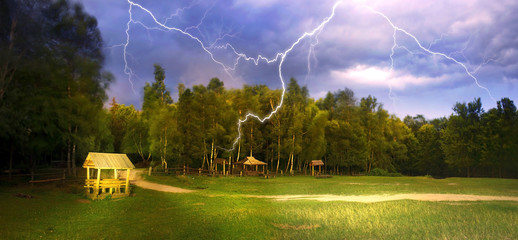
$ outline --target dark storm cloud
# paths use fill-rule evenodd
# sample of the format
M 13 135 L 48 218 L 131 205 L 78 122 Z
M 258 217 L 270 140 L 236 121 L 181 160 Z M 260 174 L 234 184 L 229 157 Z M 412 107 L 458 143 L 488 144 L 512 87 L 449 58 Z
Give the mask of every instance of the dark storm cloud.
M 394 23 L 416 36 L 424 47 L 450 55 L 462 63 L 478 78 L 480 83 L 488 87 L 495 98 L 507 97 L 516 98 L 515 90 L 518 83 L 518 27 L 517 4 L 513 1 L 485 2 L 466 1 L 435 1 L 431 2 L 411 1 L 344 1 L 337 9 L 335 16 L 322 31 L 318 38 L 306 38 L 290 52 L 283 66 L 283 78 L 296 77 L 301 84 L 307 84 L 313 97 L 322 97 L 327 92 L 349 87 L 360 97 L 372 94 L 385 103 L 385 107 L 399 115 L 424 113 L 430 117 L 438 117 L 450 112 L 454 102 L 481 96 L 486 109 L 492 107 L 494 103 L 485 91 L 474 86 L 474 82 L 457 63 L 442 57 L 432 56 L 421 50 L 413 39 L 398 32 L 394 56 L 394 69 L 390 70 L 391 63 L 390 58 L 393 42 L 393 30 L 386 20 L 360 5 L 365 4 L 386 14 Z M 304 32 L 313 30 L 330 12 L 334 1 L 262 1 L 237 0 L 233 1 L 137 1 L 153 12 L 159 21 L 184 30 L 201 40 L 213 52 L 216 59 L 228 66 L 234 65 L 234 56 L 230 48 L 220 48 L 229 42 L 238 52 L 254 57 L 261 55 L 272 59 L 277 53 L 286 51 Z M 196 41 L 175 31 L 149 30 L 139 24 L 131 23 L 130 28 L 131 39 L 128 47 L 129 65 L 136 75 L 131 78 L 136 94 L 132 92 L 127 76 L 123 73 L 124 67 L 121 47 L 106 48 L 106 68 L 116 76 L 117 80 L 111 87 L 110 94 L 123 103 L 140 105 L 144 83 L 153 81 L 153 63 L 161 64 L 166 69 L 166 83 L 175 94 L 177 84 L 182 83 L 189 87 L 196 84 L 207 84 L 211 77 L 220 77 L 227 87 L 240 88 L 244 84 L 265 84 L 273 88 L 280 88 L 277 63 L 267 64 L 261 61 L 258 65 L 240 60 L 235 71 L 224 72 L 221 66 L 213 62 Z M 125 30 L 129 17 L 128 11 L 129 4 L 125 1 L 82 1 L 87 11 L 97 17 L 106 46 L 112 46 L 126 42 Z M 149 27 L 158 28 L 149 15 L 137 7 L 133 7 L 133 18 Z M 388 99 L 389 86 L 393 88 L 394 99 Z M 311 68 L 307 76 L 308 57 Z M 312 55 L 308 55 L 313 44 Z M 417 107 L 420 103 L 427 108 Z

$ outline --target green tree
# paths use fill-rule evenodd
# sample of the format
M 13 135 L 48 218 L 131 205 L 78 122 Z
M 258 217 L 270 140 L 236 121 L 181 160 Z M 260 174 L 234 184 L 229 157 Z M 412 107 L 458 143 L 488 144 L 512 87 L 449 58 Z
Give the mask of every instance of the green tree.
M 437 176 L 444 176 L 445 172 L 444 171 L 445 165 L 443 153 L 440 143 L 441 137 L 440 131 L 430 124 L 423 124 L 417 132 L 417 139 L 419 142 L 418 152 L 417 157 L 417 161 L 414 167 L 422 174 L 427 174 Z
M 447 126 L 444 130 L 442 136 L 442 148 L 444 152 L 446 163 L 453 166 L 466 169 L 466 176 L 470 177 L 473 169 L 479 162 L 482 155 L 482 140 L 480 119 L 483 112 L 482 105 L 479 97 L 472 102 L 468 103 L 457 103 L 453 109 L 455 114 L 450 116 Z

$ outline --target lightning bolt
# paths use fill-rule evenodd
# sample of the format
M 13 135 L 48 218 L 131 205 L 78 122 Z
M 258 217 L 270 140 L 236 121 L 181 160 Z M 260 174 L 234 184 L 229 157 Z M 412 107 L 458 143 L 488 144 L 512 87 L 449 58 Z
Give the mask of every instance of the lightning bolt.
M 492 100 L 496 103 L 496 99 L 492 95 L 488 88 L 481 85 L 478 80 L 468 68 L 465 64 L 450 56 L 440 52 L 433 51 L 428 48 L 424 47 L 421 43 L 415 36 L 404 29 L 399 27 L 392 22 L 389 17 L 382 13 L 366 5 L 362 5 L 362 7 L 366 8 L 373 13 L 378 15 L 385 19 L 393 29 L 393 41 L 394 43 L 392 47 L 390 56 L 391 62 L 391 66 L 390 70 L 392 71 L 394 66 L 394 59 L 393 57 L 395 53 L 395 48 L 400 47 L 397 43 L 397 38 L 396 34 L 399 32 L 413 39 L 420 49 L 428 54 L 442 57 L 453 62 L 462 68 L 469 77 L 473 79 L 476 85 L 480 88 L 486 91 Z M 392 88 L 390 85 L 390 95 L 392 92 Z M 412 52 L 406 48 L 402 47 L 403 48 L 410 52 Z
M 278 62 L 278 75 L 282 85 L 282 95 L 279 103 L 270 113 L 263 117 L 261 117 L 253 113 L 247 113 L 243 119 L 239 119 L 237 123 L 238 136 L 234 140 L 232 147 L 228 149 L 222 148 L 227 151 L 233 151 L 235 147 L 242 136 L 241 131 L 242 124 L 253 118 L 263 123 L 268 120 L 279 111 L 283 104 L 286 90 L 285 83 L 282 72 L 282 67 L 287 55 L 304 39 L 312 37 L 317 37 L 326 25 L 335 15 L 335 11 L 337 7 L 342 1 L 339 1 L 334 4 L 330 15 L 322 20 L 320 24 L 312 30 L 304 33 L 283 52 L 276 53 L 274 57 L 268 58 L 259 54 L 255 57 L 251 57 L 236 50 L 231 44 L 227 43 L 219 46 L 215 46 L 216 42 L 225 37 L 230 35 L 226 34 L 222 36 L 207 47 L 201 39 L 186 31 L 199 27 L 203 21 L 203 19 L 197 26 L 184 30 L 166 25 L 168 22 L 160 22 L 151 11 L 141 5 L 130 0 L 127 0 L 129 7 L 128 11 L 129 15 L 129 19 L 127 23 L 126 34 L 126 42 L 122 44 L 124 51 L 123 59 L 125 64 L 124 71 L 127 76 L 131 84 L 131 77 L 135 75 L 132 69 L 129 67 L 127 59 L 127 48 L 130 42 L 130 36 L 129 32 L 131 23 L 138 24 L 148 29 L 153 29 L 160 28 L 161 30 L 172 31 L 179 33 L 189 38 L 198 43 L 201 48 L 208 54 L 213 62 L 221 66 L 228 75 L 232 77 L 230 71 L 234 71 L 241 60 L 250 61 L 257 65 L 261 62 L 269 64 Z M 222 62 L 216 59 L 211 49 L 230 49 L 236 57 L 232 66 L 227 66 Z M 157 26 L 155 27 L 149 27 L 138 21 L 133 20 L 132 12 L 134 7 L 143 11 L 149 15 Z
M 207 45 L 199 38 L 190 33 L 188 30 L 197 29 L 202 25 L 208 11 L 207 10 L 200 22 L 195 26 L 183 29 L 167 25 L 172 16 L 177 16 L 179 11 L 172 15 L 163 22 L 158 21 L 154 14 L 149 10 L 141 5 L 130 0 L 127 0 L 129 7 L 128 11 L 129 17 L 126 29 L 126 42 L 120 45 L 124 48 L 124 73 L 127 75 L 133 90 L 132 76 L 136 76 L 128 63 L 128 56 L 127 49 L 130 42 L 130 27 L 131 23 L 140 25 L 149 30 L 151 29 L 176 32 L 196 42 L 203 51 L 207 53 L 211 60 L 222 68 L 226 74 L 232 78 L 231 72 L 235 70 L 241 61 L 252 62 L 257 66 L 261 63 L 271 64 L 278 63 L 278 76 L 282 86 L 282 94 L 278 105 L 268 114 L 262 117 L 250 112 L 237 121 L 237 127 L 238 135 L 234 140 L 231 148 L 220 148 L 227 151 L 233 151 L 242 136 L 241 129 L 243 124 L 251 119 L 255 119 L 262 123 L 268 120 L 281 109 L 283 104 L 286 90 L 285 83 L 283 76 L 283 65 L 290 52 L 305 39 L 309 38 L 313 40 L 310 44 L 308 55 L 307 72 L 308 76 L 311 68 L 310 61 L 310 56 L 313 54 L 314 48 L 318 43 L 318 36 L 335 15 L 336 8 L 340 5 L 342 1 L 335 2 L 329 15 L 322 20 L 320 24 L 311 30 L 300 35 L 287 49 L 282 52 L 277 52 L 274 56 L 269 58 L 259 54 L 254 57 L 249 56 L 239 51 L 229 43 L 215 45 L 226 37 L 233 37 L 234 35 L 228 34 L 220 35 L 218 39 Z M 422 51 L 431 55 L 439 56 L 453 62 L 463 68 L 467 75 L 474 80 L 475 84 L 480 88 L 485 90 L 494 101 L 496 101 L 493 97 L 488 89 L 479 83 L 473 72 L 469 71 L 466 65 L 454 58 L 443 53 L 429 50 L 435 42 L 431 43 L 428 48 L 424 47 L 416 37 L 404 29 L 397 26 L 384 14 L 368 6 L 362 5 L 367 9 L 385 19 L 389 25 L 393 28 L 393 43 L 390 56 L 391 62 L 390 72 L 394 70 L 394 57 L 396 48 L 401 48 L 411 53 L 409 49 L 398 44 L 397 33 L 401 33 L 413 39 Z M 148 26 L 141 22 L 134 20 L 132 13 L 134 8 L 141 10 L 151 17 L 156 26 L 152 27 Z M 235 56 L 233 63 L 228 66 L 214 56 L 213 50 L 230 50 Z M 389 97 L 394 100 L 395 98 L 392 93 L 392 85 L 390 89 Z M 192 6 L 190 6 L 183 9 L 182 11 Z M 442 38 L 436 41 L 442 40 Z

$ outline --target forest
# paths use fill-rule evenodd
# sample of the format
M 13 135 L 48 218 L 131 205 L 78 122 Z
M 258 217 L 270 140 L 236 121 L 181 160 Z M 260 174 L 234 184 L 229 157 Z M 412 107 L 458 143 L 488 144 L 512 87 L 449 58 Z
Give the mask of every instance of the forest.
M 106 92 L 114 77 L 104 70 L 103 42 L 95 18 L 85 13 L 81 6 L 63 1 L 41 1 L 0 1 L 0 153 L 2 170 L 41 168 L 51 166 L 55 161 L 64 162 L 69 174 L 76 174 L 88 152 L 114 152 L 127 153 L 133 161 L 141 166 L 167 167 L 185 165 L 196 168 L 211 169 L 215 158 L 230 158 L 233 162 L 249 155 L 268 163 L 269 172 L 303 173 L 311 160 L 320 159 L 325 162 L 326 170 L 335 174 L 400 175 L 430 175 L 436 177 L 460 176 L 469 177 L 518 177 L 518 112 L 512 100 L 504 97 L 496 103 L 496 108 L 484 109 L 479 98 L 454 104 L 451 116 L 435 119 L 426 119 L 423 115 L 407 116 L 403 119 L 389 113 L 374 96 L 358 97 L 351 89 L 345 88 L 328 93 L 325 98 L 314 99 L 309 96 L 309 90 L 292 78 L 286 84 L 286 91 L 283 104 L 277 113 L 263 123 L 252 118 L 240 127 L 241 136 L 233 148 L 233 144 L 238 136 L 238 121 L 248 113 L 266 116 L 281 102 L 282 89 L 270 89 L 264 85 L 244 86 L 240 89 L 226 89 L 223 82 L 216 78 L 210 79 L 207 85 L 195 85 L 189 88 L 182 84 L 175 86 L 166 85 L 165 69 L 159 64 L 154 64 L 154 79 L 150 79 L 143 89 L 142 107 L 119 104 L 115 98 L 109 100 Z M 179 93 L 175 102 L 170 94 L 173 89 Z

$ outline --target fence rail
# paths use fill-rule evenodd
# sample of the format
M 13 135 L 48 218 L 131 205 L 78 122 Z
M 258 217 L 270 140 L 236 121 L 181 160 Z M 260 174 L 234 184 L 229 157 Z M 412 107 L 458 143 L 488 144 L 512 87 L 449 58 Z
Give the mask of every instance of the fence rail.
M 65 181 L 66 177 L 66 169 L 59 168 L 57 169 L 38 169 L 30 170 L 30 173 L 24 172 L 26 173 L 18 173 L 21 170 L 13 170 L 14 174 L 12 173 L 4 175 L 0 175 L 0 180 L 15 181 L 19 183 L 27 183 L 33 185 L 36 183 L 42 183 L 60 181 Z
M 211 175 L 218 174 L 214 171 L 198 168 L 193 168 L 186 166 L 181 166 L 183 167 L 163 168 L 157 168 L 149 167 L 148 174 L 149 175 L 168 175 L 172 174 L 177 175 Z

